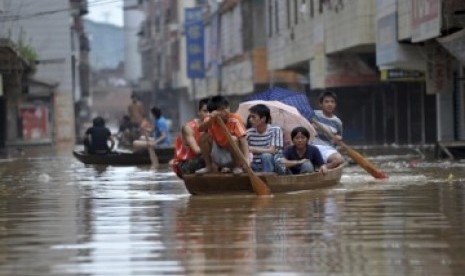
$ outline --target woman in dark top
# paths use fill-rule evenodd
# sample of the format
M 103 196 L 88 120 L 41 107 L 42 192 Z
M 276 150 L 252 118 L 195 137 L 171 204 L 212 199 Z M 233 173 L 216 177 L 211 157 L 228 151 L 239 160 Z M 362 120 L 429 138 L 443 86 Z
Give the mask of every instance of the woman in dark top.
M 317 147 L 308 144 L 310 137 L 310 133 L 306 128 L 302 127 L 298 127 L 293 129 L 291 133 L 291 138 L 294 145 L 287 147 L 284 151 L 284 157 L 282 162 L 290 172 L 290 173 L 295 174 L 312 173 L 316 170 L 323 174 L 327 173 L 327 168 L 323 161 L 321 154 Z
M 84 145 L 87 152 L 94 154 L 106 154 L 113 150 L 115 143 L 113 138 L 112 138 L 110 130 L 105 126 L 105 120 L 101 117 L 97 117 L 93 119 L 93 126 L 87 129 L 85 133 Z M 112 146 L 108 147 L 107 141 L 110 141 L 111 145 Z

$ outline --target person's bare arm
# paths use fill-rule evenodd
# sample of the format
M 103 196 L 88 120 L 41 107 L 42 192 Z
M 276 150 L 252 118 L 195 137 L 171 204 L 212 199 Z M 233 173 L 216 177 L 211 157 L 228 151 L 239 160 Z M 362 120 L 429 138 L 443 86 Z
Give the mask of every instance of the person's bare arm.
M 209 116 L 208 115 L 208 120 L 205 121 L 200 123 L 199 126 L 199 131 L 202 132 L 207 132 L 207 131 L 210 127 L 212 123 L 216 118 L 219 114 L 219 112 L 215 110 L 216 111 L 211 112 Z
M 113 136 L 110 135 L 108 138 L 108 139 L 110 142 L 110 151 L 112 151 L 114 149 L 115 145 L 115 141 L 113 137 Z
M 156 139 L 154 143 L 156 144 L 156 145 L 162 141 L 166 138 L 166 133 L 163 131 L 162 130 L 160 137 Z
M 284 164 L 286 168 L 294 167 L 294 166 L 302 164 L 309 160 L 310 159 L 293 160 L 289 160 L 285 158 L 282 158 L 281 160 L 282 164 Z
M 260 153 L 268 153 L 275 154 L 277 150 L 276 148 L 277 147 L 273 145 L 267 148 L 253 147 L 249 147 L 249 151 L 255 154 L 255 153 L 259 154 Z
M 250 160 L 248 159 L 249 153 L 249 149 L 247 140 L 246 136 L 241 136 L 243 137 L 239 137 L 239 144 L 241 151 L 244 156 L 244 157 L 246 160 L 248 165 L 250 166 Z
M 201 151 L 199 146 L 196 140 L 195 141 L 194 133 L 193 129 L 191 127 L 184 125 L 181 130 L 183 143 L 187 144 L 191 150 L 195 152 L 196 154 L 200 154 Z

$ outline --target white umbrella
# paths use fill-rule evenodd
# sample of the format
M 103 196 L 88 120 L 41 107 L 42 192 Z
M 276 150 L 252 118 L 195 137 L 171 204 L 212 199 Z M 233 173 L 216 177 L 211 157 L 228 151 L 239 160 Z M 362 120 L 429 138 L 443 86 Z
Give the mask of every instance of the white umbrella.
M 240 115 L 244 122 L 246 122 L 247 118 L 250 113 L 249 110 L 252 106 L 259 104 L 263 104 L 269 107 L 273 125 L 277 125 L 281 127 L 283 131 L 285 144 L 291 144 L 290 134 L 293 129 L 300 126 L 306 128 L 310 133 L 310 141 L 315 137 L 316 133 L 315 129 L 305 117 L 303 117 L 295 107 L 285 104 L 279 101 L 274 101 L 254 100 L 252 101 L 242 102 L 237 109 L 236 113 Z

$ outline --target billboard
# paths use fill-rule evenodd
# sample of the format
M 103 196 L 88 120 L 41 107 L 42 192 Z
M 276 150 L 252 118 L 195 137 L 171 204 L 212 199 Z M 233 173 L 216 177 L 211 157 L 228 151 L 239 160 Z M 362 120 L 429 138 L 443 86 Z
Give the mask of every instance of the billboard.
M 205 63 L 204 58 L 205 54 L 204 35 L 203 9 L 200 6 L 195 8 L 185 8 L 185 30 L 186 40 L 187 62 L 187 78 L 205 78 Z

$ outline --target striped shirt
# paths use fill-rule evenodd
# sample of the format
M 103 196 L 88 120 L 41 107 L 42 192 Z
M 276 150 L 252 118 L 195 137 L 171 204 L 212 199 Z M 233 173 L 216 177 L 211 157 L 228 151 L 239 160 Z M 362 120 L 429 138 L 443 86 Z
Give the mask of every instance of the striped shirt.
M 326 127 L 332 134 L 342 136 L 342 132 L 343 128 L 342 126 L 342 122 L 337 116 L 333 115 L 332 117 L 328 117 L 324 115 L 322 110 L 315 110 L 316 119 L 320 122 L 319 123 Z M 317 128 L 316 127 L 317 132 L 317 136 L 313 140 L 311 144 L 316 145 L 324 145 L 335 146 L 332 142 L 330 137 L 328 137 L 322 132 Z
M 282 129 L 278 126 L 268 124 L 265 133 L 260 133 L 254 128 L 249 128 L 247 131 L 247 138 L 249 147 L 268 148 L 275 145 L 277 152 L 275 153 L 275 157 L 278 157 L 282 155 L 283 143 L 283 134 Z M 261 164 L 261 159 L 259 158 L 260 154 L 254 154 L 253 160 L 252 162 L 257 164 Z

